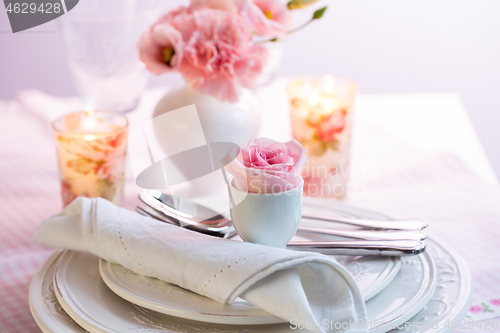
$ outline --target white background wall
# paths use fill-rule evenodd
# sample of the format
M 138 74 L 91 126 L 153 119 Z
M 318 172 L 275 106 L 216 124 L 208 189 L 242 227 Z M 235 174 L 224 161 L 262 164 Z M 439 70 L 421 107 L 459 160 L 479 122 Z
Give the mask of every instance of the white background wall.
M 358 82 L 362 93 L 435 92 L 457 91 L 462 98 L 478 134 L 498 176 L 500 176 L 500 0 L 326 0 L 329 8 L 323 18 L 289 38 L 285 58 L 281 69 L 282 73 L 292 75 L 315 73 L 331 73 L 352 78 Z M 11 99 L 19 89 L 32 88 L 40 89 L 48 93 L 62 96 L 74 94 L 69 71 L 65 61 L 64 50 L 55 23 L 51 22 L 23 33 L 12 34 L 3 6 L 0 10 L 0 99 Z M 150 84 L 155 86 L 178 81 L 177 77 L 165 76 L 152 79 Z M 173 7 L 186 1 L 165 0 L 165 7 Z M 305 18 L 303 13 L 295 17 L 299 21 Z

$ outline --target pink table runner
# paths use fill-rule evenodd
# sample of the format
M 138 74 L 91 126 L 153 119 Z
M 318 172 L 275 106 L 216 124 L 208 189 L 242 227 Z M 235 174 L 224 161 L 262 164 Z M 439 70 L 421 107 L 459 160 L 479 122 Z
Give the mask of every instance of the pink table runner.
M 19 95 L 18 100 L 10 102 L 0 102 L 0 123 L 2 127 L 2 140 L 0 147 L 0 333 L 40 332 L 30 313 L 28 302 L 28 290 L 32 276 L 53 250 L 32 243 L 31 236 L 44 218 L 56 213 L 62 208 L 54 145 L 52 141 L 50 122 L 62 113 L 78 110 L 78 101 L 74 99 L 56 99 L 37 92 L 24 92 Z M 394 167 L 389 170 L 379 170 L 370 177 L 353 177 L 352 184 L 363 190 L 350 196 L 349 202 L 399 217 L 413 217 L 426 219 L 432 223 L 428 234 L 438 236 L 452 245 L 465 259 L 473 276 L 476 308 L 472 309 L 474 313 L 484 313 L 485 307 L 480 304 L 488 301 L 488 308 L 497 312 L 486 314 L 492 316 L 500 312 L 500 301 L 494 301 L 500 293 L 500 260 L 497 252 L 500 235 L 500 191 L 477 177 L 454 156 L 447 154 L 420 159 L 411 164 L 398 165 L 397 156 L 409 153 L 392 138 L 376 137 L 366 138 L 366 142 L 379 140 L 378 145 L 394 149 Z M 142 103 L 143 110 L 130 114 L 132 128 L 150 115 L 151 105 L 159 95 L 149 94 L 150 99 Z M 126 187 L 125 206 L 132 209 L 135 205 L 138 189 L 130 176 Z M 363 160 L 362 154 L 354 156 L 354 164 L 359 165 L 369 165 L 370 160 Z

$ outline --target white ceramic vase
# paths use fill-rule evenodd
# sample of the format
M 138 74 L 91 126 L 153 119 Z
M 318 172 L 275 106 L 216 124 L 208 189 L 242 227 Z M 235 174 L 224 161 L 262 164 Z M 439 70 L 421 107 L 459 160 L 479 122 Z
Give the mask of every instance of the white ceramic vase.
M 208 94 L 201 93 L 192 89 L 185 85 L 166 94 L 156 106 L 153 117 L 156 117 L 167 112 L 190 105 L 195 104 L 207 142 L 229 142 L 241 145 L 256 137 L 260 128 L 261 118 L 261 114 L 258 100 L 255 94 L 250 89 L 243 89 L 238 102 L 234 103 L 226 102 L 222 102 Z
M 257 137 L 260 127 L 261 119 L 260 104 L 256 96 L 251 90 L 245 89 L 241 93 L 239 101 L 235 103 L 222 102 L 211 96 L 194 90 L 185 85 L 166 94 L 156 106 L 153 117 L 157 117 L 171 111 L 194 104 L 197 110 L 206 143 L 215 142 L 227 142 L 242 145 Z M 221 175 L 213 173 L 183 184 L 176 195 L 193 199 L 205 196 L 227 196 L 226 184 Z M 162 142 L 161 132 L 154 132 L 161 148 L 167 157 L 177 153 L 177 144 Z M 183 123 L 182 119 L 176 124 L 175 128 L 190 130 L 193 124 L 191 118 L 186 118 Z M 179 173 L 186 173 L 183 167 L 179 165 Z

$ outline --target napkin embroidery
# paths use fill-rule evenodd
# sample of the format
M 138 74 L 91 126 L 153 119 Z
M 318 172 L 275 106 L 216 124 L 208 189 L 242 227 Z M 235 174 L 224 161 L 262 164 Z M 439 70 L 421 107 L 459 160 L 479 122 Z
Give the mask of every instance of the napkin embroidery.
M 124 250 L 134 261 L 134 263 L 135 263 L 141 267 L 146 271 L 148 272 L 148 274 L 149 276 L 151 272 L 150 272 L 143 266 L 141 264 L 128 250 L 123 240 L 121 231 L 120 226 L 121 226 L 121 222 L 122 221 L 118 220 L 115 225 L 116 225 L 116 229 L 118 237 L 122 246 Z
M 257 256 L 267 255 L 270 252 L 266 252 L 262 253 L 256 253 L 249 256 L 247 254 L 243 259 L 243 261 L 246 261 L 247 258 L 253 258 Z M 241 263 L 241 259 L 238 259 L 238 261 L 235 261 L 227 264 L 227 269 L 229 270 L 232 268 L 231 265 L 237 265 L 240 261 Z M 210 284 L 212 280 L 212 278 L 208 278 L 208 282 L 203 284 L 205 288 L 201 289 L 204 291 L 206 291 L 208 287 L 207 284 Z M 217 275 L 221 275 L 224 273 L 224 269 L 221 269 L 220 272 L 216 272 L 214 275 L 213 279 L 215 279 L 219 276 Z M 234 240 L 226 240 L 231 242 Z

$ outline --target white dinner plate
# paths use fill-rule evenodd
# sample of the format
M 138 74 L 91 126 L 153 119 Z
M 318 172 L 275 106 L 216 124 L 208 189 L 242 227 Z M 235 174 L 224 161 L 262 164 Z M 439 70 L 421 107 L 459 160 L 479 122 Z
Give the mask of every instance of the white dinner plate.
M 101 258 L 99 266 L 101 277 L 109 288 L 121 297 L 133 303 L 152 310 L 177 317 L 206 322 L 225 324 L 260 324 L 283 323 L 283 319 L 274 316 L 238 297 L 233 304 L 222 304 L 213 300 L 177 286 L 160 280 L 139 275 L 120 265 L 107 262 Z M 365 300 L 370 299 L 387 286 L 397 274 L 401 265 L 401 259 L 392 257 L 361 257 L 343 256 L 336 259 L 349 270 L 358 284 Z
M 98 267 L 98 258 L 88 253 L 68 251 L 61 257 L 54 276 L 55 294 L 63 309 L 77 322 L 86 329 L 92 332 L 117 332 L 130 331 L 135 329 L 152 327 L 157 328 L 160 324 L 169 327 L 179 322 L 185 325 L 189 325 L 209 330 L 216 328 L 231 332 L 236 328 L 253 330 L 257 332 L 284 332 L 292 331 L 290 324 L 240 325 L 230 325 L 196 322 L 181 318 L 171 317 L 130 303 L 113 293 L 104 283 L 99 274 Z M 433 294 L 437 281 L 436 272 L 429 254 L 425 253 L 405 260 L 399 272 L 394 280 L 384 291 L 367 302 L 367 307 L 369 316 L 368 321 L 373 333 L 384 332 L 393 327 L 388 325 L 397 325 L 405 322 L 423 308 Z M 151 318 L 155 318 L 153 326 L 149 326 Z M 147 326 L 138 326 L 138 319 L 141 324 Z M 375 323 L 384 323 L 383 327 Z
M 31 312 L 37 324 L 44 333 L 60 332 L 79 333 L 88 332 L 80 326 L 63 310 L 54 293 L 53 284 L 53 279 L 58 260 L 63 252 L 57 251 L 50 256 L 34 276 L 30 285 L 29 296 L 29 303 Z
M 65 295 L 70 302 L 63 301 L 63 306 L 83 327 L 92 332 L 155 331 L 170 332 L 235 332 L 243 330 L 243 326 L 214 325 L 171 317 L 139 307 L 120 298 L 107 288 L 98 274 L 98 258 L 86 253 L 65 253 L 66 260 L 73 258 L 78 268 L 74 275 L 82 277 L 76 288 L 80 288 L 83 302 L 78 304 L 81 295 Z M 435 333 L 445 333 L 450 331 L 452 326 L 444 323 L 462 319 L 470 305 L 472 297 L 472 288 L 470 274 L 464 262 L 449 246 L 429 240 L 427 253 L 431 254 L 435 259 L 438 276 L 437 288 L 427 306 L 406 322 L 398 320 L 386 321 L 383 329 L 371 327 L 370 332 L 381 332 L 398 325 L 403 328 L 408 324 L 414 328 L 401 330 L 395 329 L 390 332 Z M 34 276 L 30 289 L 30 308 L 35 319 L 44 332 L 84 332 L 66 314 L 61 308 L 51 285 L 54 277 L 51 273 L 56 265 L 57 254 L 53 254 Z M 404 302 L 405 296 L 399 281 L 388 297 L 393 301 L 385 303 L 388 311 Z M 249 333 L 266 332 L 292 332 L 285 323 L 276 325 L 261 325 L 247 328 Z M 381 318 L 371 314 L 372 307 L 384 302 L 384 295 L 380 294 L 373 299 L 367 302 L 369 322 L 373 324 Z M 403 274 L 404 270 L 413 266 L 409 263 L 404 263 L 403 268 L 398 275 Z M 58 298 L 62 300 L 62 294 L 58 292 Z M 70 303 L 75 310 L 71 310 Z M 435 328 L 436 322 L 440 325 Z M 105 329 L 93 329 L 97 327 Z
M 89 254 L 79 253 L 84 260 L 76 259 L 83 266 L 81 270 L 85 281 L 82 286 L 84 293 L 88 293 L 87 301 L 80 305 L 83 310 L 71 311 L 73 316 L 88 330 L 92 332 L 146 331 L 177 332 L 237 332 L 241 330 L 242 326 L 235 329 L 231 326 L 217 325 L 217 330 L 213 324 L 189 321 L 171 317 L 141 308 L 126 301 L 117 296 L 107 288 L 97 274 L 98 258 Z M 407 330 L 393 329 L 391 333 L 401 332 L 424 333 L 445 333 L 450 331 L 452 326 L 444 327 L 445 323 L 462 319 L 470 305 L 472 297 L 472 288 L 470 274 L 462 259 L 451 249 L 447 246 L 430 240 L 428 251 L 435 259 L 438 276 L 437 288 L 427 306 L 406 322 L 395 321 L 387 323 L 386 327 L 409 324 L 414 327 L 416 323 L 420 323 L 420 328 Z M 35 320 L 45 333 L 55 332 L 85 332 L 66 313 L 61 307 L 52 287 L 54 275 L 52 274 L 57 263 L 58 253 L 54 253 L 34 276 L 30 289 L 30 307 Z M 261 325 L 248 328 L 248 333 L 267 332 L 272 333 L 291 332 L 283 323 L 276 325 Z M 366 303 L 370 312 L 371 303 L 383 295 L 378 295 L 375 299 Z M 93 330 L 92 327 L 104 325 L 104 330 Z M 437 329 L 432 327 L 436 322 L 440 323 Z M 392 295 L 391 299 L 397 299 L 399 295 Z M 369 314 L 369 319 L 373 323 L 374 318 Z M 376 332 L 373 328 L 369 332 Z M 92 317 L 97 313 L 98 317 Z M 64 305 L 69 309 L 68 304 Z
M 152 310 L 177 317 L 206 322 L 225 324 L 267 324 L 284 322 L 281 318 L 277 318 L 244 300 L 239 298 L 232 304 L 221 304 L 213 300 L 190 291 L 154 278 L 146 277 L 135 273 L 120 265 L 111 263 L 101 260 L 99 268 L 102 278 L 111 290 L 121 297 L 133 303 Z M 400 257 L 348 256 L 336 256 L 337 261 L 349 270 L 359 287 L 366 302 L 380 292 L 396 277 L 401 265 Z M 328 201 L 328 206 L 316 201 L 308 204 L 304 207 L 320 211 L 325 211 L 340 216 L 355 217 L 365 216 L 369 213 L 344 205 L 333 205 Z M 340 237 L 303 233 L 296 236 L 293 240 L 330 240 L 341 239 Z M 332 223 L 320 221 L 303 220 L 301 224 L 326 228 L 331 227 Z
M 223 332 L 232 332 L 245 329 L 249 332 L 293 332 L 288 323 L 281 324 L 247 325 L 227 325 L 195 321 L 166 315 L 138 306 L 119 297 L 108 288 L 99 275 L 98 266 L 98 258 L 88 253 L 68 251 L 61 257 L 54 276 L 55 294 L 62 307 L 76 322 L 89 331 L 102 333 L 132 331 L 140 329 L 165 327 L 172 329 L 178 325 L 189 327 L 187 331 L 192 330 L 197 331 L 201 329 L 211 331 L 217 328 Z M 403 323 L 414 315 L 425 306 L 434 291 L 437 280 L 433 263 L 429 255 L 424 253 L 409 260 L 403 264 L 400 271 L 394 280 L 384 291 L 367 302 L 369 316 L 368 321 L 372 326 L 371 333 L 384 332 L 391 328 L 387 324 L 396 325 Z M 375 327 L 376 322 L 385 323 L 384 326 Z
M 146 312 L 144 305 L 147 304 L 150 311 L 151 299 L 161 301 L 163 297 L 177 301 L 168 314 L 180 318 L 210 323 L 237 325 L 258 324 L 261 329 L 263 324 L 276 323 L 283 323 L 282 319 L 273 316 L 242 300 L 238 303 L 240 312 L 234 313 L 231 305 L 221 305 L 207 298 L 155 279 L 144 278 L 124 269 L 113 277 L 123 278 L 119 282 L 132 280 L 137 281 L 136 288 L 126 291 L 147 290 L 149 299 L 144 303 L 136 302 L 139 297 L 133 300 L 133 304 L 139 303 Z M 423 308 L 430 298 L 436 285 L 436 271 L 430 255 L 424 254 L 407 259 L 394 279 L 394 286 L 390 285 L 384 289 L 382 298 L 376 296 L 367 302 L 367 307 L 371 308 L 369 321 L 373 327 L 373 332 L 383 332 L 389 330 L 385 325 L 381 326 L 376 322 L 391 323 L 401 323 L 410 318 Z M 82 318 L 82 306 L 86 301 L 89 307 L 95 308 L 91 304 L 94 300 L 91 293 L 83 291 L 79 263 L 79 259 L 70 259 L 70 256 L 77 258 L 82 254 L 68 252 L 61 259 L 55 275 L 56 295 L 58 290 L 61 294 L 59 300 L 64 309 L 68 309 L 73 318 Z M 359 217 L 368 216 L 375 216 L 377 214 L 341 204 L 328 202 L 328 207 L 321 205 L 312 209 L 326 209 L 337 214 Z M 209 306 L 216 306 L 222 309 L 223 313 L 203 312 L 203 310 L 213 310 Z M 365 265 L 365 269 L 357 269 L 356 276 L 361 277 L 364 271 L 368 272 L 369 265 Z M 155 295 L 161 291 L 165 291 L 159 298 Z M 319 235 L 309 234 L 304 236 L 315 237 Z M 405 284 L 411 284 L 411 287 L 401 287 Z M 386 261 L 391 258 L 381 258 Z M 95 316 L 88 316 L 89 320 Z M 121 267 L 112 265 L 108 267 Z

